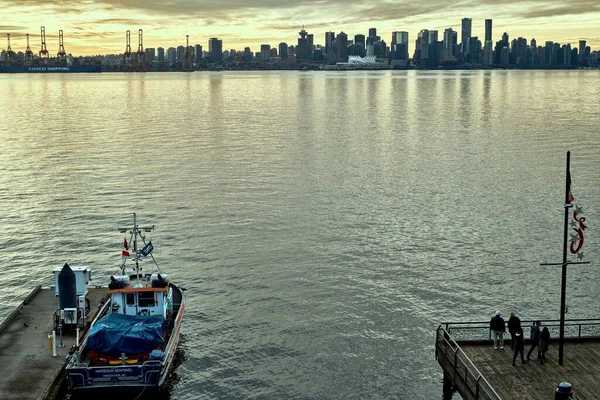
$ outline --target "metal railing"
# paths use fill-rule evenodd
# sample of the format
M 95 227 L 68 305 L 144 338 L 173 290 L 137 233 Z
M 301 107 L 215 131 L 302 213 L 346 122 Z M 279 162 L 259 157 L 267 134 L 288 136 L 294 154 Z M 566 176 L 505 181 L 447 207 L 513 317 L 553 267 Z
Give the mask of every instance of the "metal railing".
M 445 322 L 441 324 L 444 328 L 455 340 L 459 342 L 467 340 L 491 340 L 490 321 L 485 322 Z M 570 320 L 565 320 L 565 338 L 585 338 L 600 337 L 600 319 L 574 319 Z M 560 331 L 560 320 L 540 320 L 542 323 L 542 327 L 548 327 L 552 339 L 558 339 Z M 520 320 L 526 339 L 529 335 L 529 328 L 537 321 L 533 320 Z
M 459 391 L 466 399 L 489 400 L 501 400 L 501 398 L 471 360 L 464 352 L 442 324 L 437 328 L 436 347 L 436 358 L 442 367 L 445 374 L 452 377 L 452 382 L 455 389 Z

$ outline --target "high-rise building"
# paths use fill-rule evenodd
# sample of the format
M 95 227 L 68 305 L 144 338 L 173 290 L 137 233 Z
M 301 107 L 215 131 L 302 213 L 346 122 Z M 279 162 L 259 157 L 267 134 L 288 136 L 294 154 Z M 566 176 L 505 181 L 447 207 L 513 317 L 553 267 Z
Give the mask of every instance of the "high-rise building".
M 441 58 L 445 60 L 449 60 L 453 59 L 454 55 L 454 45 L 456 44 L 457 36 L 457 32 L 450 28 L 448 28 L 444 31 L 443 48 L 444 53 Z
M 347 34 L 342 31 L 337 35 L 336 42 L 337 51 L 336 54 L 336 62 L 348 62 L 348 45 Z
M 181 61 L 180 62 L 183 60 L 185 52 L 185 47 L 183 46 L 178 46 L 177 49 L 177 61 Z
M 279 55 L 282 60 L 287 60 L 288 56 L 288 46 L 285 42 L 283 42 L 278 45 L 279 50 Z
M 462 58 L 463 62 L 466 61 L 469 48 L 469 42 L 471 37 L 472 29 L 472 18 L 464 18 L 462 19 L 461 42 L 461 46 Z
M 176 62 L 177 60 L 177 49 L 173 47 L 171 47 L 167 49 L 167 62 L 172 64 Z
M 155 60 L 155 52 L 156 52 L 154 48 L 146 48 L 145 51 L 146 62 L 150 63 Z
M 585 66 L 585 54 L 586 44 L 586 40 L 581 40 L 579 41 L 578 60 L 578 64 L 581 66 Z
M 354 36 L 354 44 L 359 45 L 360 45 L 364 48 L 366 44 L 366 40 L 365 35 L 359 34 Z
M 304 28 L 299 32 L 300 38 L 298 38 L 298 43 L 296 49 L 296 60 L 301 61 L 308 61 L 310 54 L 309 49 L 309 45 L 307 35 L 308 35 L 307 30 L 306 32 Z
M 210 38 L 209 41 L 209 62 L 214 63 L 222 63 L 223 57 L 222 45 L 222 41 L 217 38 Z
M 163 47 L 158 47 L 157 50 L 157 61 L 162 63 L 163 62 L 165 61 L 165 51 Z
M 408 60 L 408 53 L 409 33 L 405 31 L 393 31 L 392 36 L 391 47 L 392 59 Z M 402 51 L 398 51 L 397 46 L 402 44 Z
M 368 33 L 369 37 L 376 37 L 377 35 L 377 29 L 375 28 L 369 28 L 369 29 Z
M 202 60 L 202 46 L 198 44 L 197 43 L 194 47 L 194 62 L 196 63 L 200 63 Z
M 485 22 L 485 42 L 490 41 L 492 41 L 492 19 L 486 19 Z
M 261 61 L 265 62 L 269 61 L 270 57 L 270 45 L 266 44 L 262 44 L 261 46 L 260 59 Z

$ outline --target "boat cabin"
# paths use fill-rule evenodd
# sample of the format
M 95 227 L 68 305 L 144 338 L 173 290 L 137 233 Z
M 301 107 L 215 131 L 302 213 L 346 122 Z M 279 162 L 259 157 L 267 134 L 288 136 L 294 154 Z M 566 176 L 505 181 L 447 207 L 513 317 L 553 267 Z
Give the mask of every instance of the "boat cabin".
M 111 308 L 108 313 L 115 313 L 132 316 L 156 316 L 160 315 L 169 321 L 173 312 L 173 295 L 167 275 L 155 274 L 141 275 L 125 275 L 111 276 L 111 281 L 109 285 L 109 293 L 111 297 Z

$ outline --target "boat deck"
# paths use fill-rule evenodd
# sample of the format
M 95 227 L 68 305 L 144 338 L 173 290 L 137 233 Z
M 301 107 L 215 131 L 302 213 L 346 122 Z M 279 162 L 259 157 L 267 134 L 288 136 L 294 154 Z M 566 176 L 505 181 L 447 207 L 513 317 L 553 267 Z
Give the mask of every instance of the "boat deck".
M 44 399 L 53 388 L 55 380 L 62 371 L 66 357 L 70 349 L 75 343 L 75 336 L 63 336 L 62 340 L 64 347 L 57 347 L 57 356 L 53 358 L 49 342 L 48 334 L 52 332 L 52 315 L 59 305 L 54 289 L 42 289 L 38 287 L 29 295 L 21 306 L 10 315 L 0 328 L 0 398 L 4 400 L 15 399 L 23 400 L 32 399 Z M 102 300 L 106 298 L 107 288 L 90 288 L 88 294 L 90 302 L 90 314 L 88 321 L 92 320 L 98 310 L 98 306 Z M 60 337 L 57 331 L 57 345 L 60 344 Z

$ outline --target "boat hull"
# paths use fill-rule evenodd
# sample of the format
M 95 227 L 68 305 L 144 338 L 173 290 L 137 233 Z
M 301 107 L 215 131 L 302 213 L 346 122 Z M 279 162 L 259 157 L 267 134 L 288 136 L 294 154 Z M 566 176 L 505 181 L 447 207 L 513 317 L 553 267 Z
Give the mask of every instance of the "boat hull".
M 185 309 L 185 301 L 182 290 L 175 285 L 171 285 L 178 304 L 172 331 L 164 351 L 164 358 L 160 360 L 149 360 L 140 365 L 108 365 L 92 366 L 71 360 L 67 366 L 68 387 L 71 392 L 84 392 L 92 390 L 118 388 L 123 389 L 134 389 L 161 390 L 167 378 L 172 367 L 179 341 L 180 327 Z M 99 316 L 105 315 L 111 303 L 107 302 Z M 82 343 L 82 349 L 86 347 L 87 336 Z
M 101 65 L 68 66 L 4 66 L 0 65 L 0 73 L 97 73 L 101 72 Z

